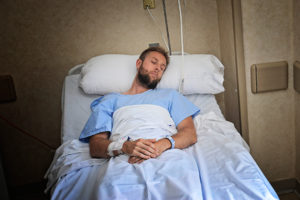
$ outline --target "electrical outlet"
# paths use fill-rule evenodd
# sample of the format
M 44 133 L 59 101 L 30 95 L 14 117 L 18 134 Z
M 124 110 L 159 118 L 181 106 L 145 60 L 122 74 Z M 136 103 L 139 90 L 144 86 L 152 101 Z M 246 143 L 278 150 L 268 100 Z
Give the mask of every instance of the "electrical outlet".
M 147 7 L 150 9 L 154 9 L 155 7 L 155 0 L 143 0 L 144 9 L 147 9 Z
M 159 43 L 149 43 L 149 47 L 158 47 L 159 45 Z

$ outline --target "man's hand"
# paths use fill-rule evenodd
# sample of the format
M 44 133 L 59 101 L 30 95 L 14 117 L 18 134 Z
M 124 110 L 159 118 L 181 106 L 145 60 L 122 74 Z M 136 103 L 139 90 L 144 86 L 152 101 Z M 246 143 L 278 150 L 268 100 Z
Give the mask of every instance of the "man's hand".
M 134 164 L 137 163 L 138 164 L 146 160 L 147 159 L 145 159 L 138 157 L 134 156 L 130 156 L 128 160 L 128 161 L 130 164 Z
M 132 156 L 133 157 L 137 157 L 142 159 L 146 159 L 157 157 L 158 151 L 156 148 L 155 144 L 153 143 L 157 141 L 154 139 L 137 139 L 139 140 L 131 141 L 127 141 L 123 144 L 122 151 L 128 155 Z M 137 159 L 132 159 L 135 160 Z
M 163 152 L 171 147 L 171 144 L 168 139 L 162 138 L 164 139 L 157 140 L 159 141 L 154 140 L 153 144 L 156 150 L 157 150 L 155 155 L 151 156 L 151 158 L 156 158 L 162 154 Z M 148 160 L 137 156 L 130 156 L 129 160 L 127 161 L 132 164 L 136 163 L 138 164 L 146 160 Z
M 165 151 L 170 148 L 171 148 L 171 144 L 169 140 L 165 138 L 163 138 L 154 143 L 155 146 L 158 151 L 157 157 L 159 156 Z
M 177 129 L 178 132 L 172 136 L 175 141 L 175 148 L 182 149 L 187 147 L 197 142 L 197 137 L 196 132 L 193 121 L 191 116 L 189 117 L 188 117 L 183 120 L 178 124 Z M 155 158 L 159 156 L 165 151 L 170 148 L 171 148 L 171 144 L 169 140 L 165 138 L 161 139 L 157 141 L 153 140 L 152 141 L 151 147 L 156 150 L 156 152 L 151 154 L 151 159 L 152 158 Z M 133 155 L 133 156 L 129 158 L 129 163 L 140 163 L 147 159 L 149 159 L 150 157 L 142 157 L 138 155 Z M 150 154 L 145 154 L 148 155 Z
M 158 140 L 152 139 L 144 140 L 146 139 L 141 139 L 134 141 L 126 141 L 123 145 L 122 151 L 130 156 L 128 163 L 140 163 L 150 158 L 155 158 L 161 155 L 165 151 L 170 148 L 171 148 L 171 144 L 169 140 L 165 138 Z M 175 148 L 182 149 L 187 147 L 197 142 L 197 137 L 196 132 L 193 121 L 191 116 L 181 121 L 177 126 L 177 133 L 172 136 L 175 141 Z

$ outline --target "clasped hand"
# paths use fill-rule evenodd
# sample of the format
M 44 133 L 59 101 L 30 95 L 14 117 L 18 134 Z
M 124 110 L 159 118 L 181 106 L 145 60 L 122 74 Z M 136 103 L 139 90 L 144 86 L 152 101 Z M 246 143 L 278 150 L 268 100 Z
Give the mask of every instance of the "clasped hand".
M 122 151 L 128 155 L 130 156 L 128 162 L 133 164 L 134 163 L 140 163 L 147 159 L 154 158 L 158 157 L 165 149 L 160 141 L 161 140 L 151 139 L 137 139 L 139 140 L 131 141 L 127 141 L 123 144 Z

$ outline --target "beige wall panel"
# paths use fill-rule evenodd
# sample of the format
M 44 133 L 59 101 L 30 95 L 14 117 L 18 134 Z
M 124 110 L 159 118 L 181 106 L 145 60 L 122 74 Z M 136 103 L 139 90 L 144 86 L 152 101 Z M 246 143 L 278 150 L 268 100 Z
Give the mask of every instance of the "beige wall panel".
M 232 12 L 233 12 L 231 0 L 217 0 L 220 32 L 220 38 L 221 60 L 225 66 L 224 73 L 225 78 L 224 82 L 224 86 L 225 90 L 224 97 L 225 110 L 224 114 L 226 119 L 234 123 L 235 126 L 238 131 L 241 131 L 240 117 L 237 84 L 236 60 L 234 34 L 233 16 Z
M 295 135 L 296 155 L 296 177 L 300 183 L 300 93 L 295 92 Z M 300 19 L 300 11 L 299 13 L 300 7 L 300 1 L 298 0 L 294 0 L 294 49 L 294 60 L 300 61 L 300 23 L 299 25 Z
M 236 50 L 235 48 L 236 55 L 237 71 L 238 87 L 239 99 L 240 109 L 241 123 L 241 127 L 242 135 L 246 142 L 249 144 L 248 123 L 247 99 L 246 80 L 245 66 L 244 57 L 244 42 L 243 35 L 242 18 L 241 1 L 239 0 L 233 0 L 233 4 L 232 2 L 233 8 L 234 20 L 235 38 L 235 42 Z
M 291 27 L 292 19 L 291 15 L 292 1 L 280 0 L 275 1 L 269 0 L 253 0 L 249 1 L 242 1 L 243 31 L 244 29 L 244 44 L 246 75 L 248 109 L 249 133 L 249 137 L 252 154 L 270 181 L 294 177 L 295 171 L 294 167 L 296 162 L 294 160 L 295 156 L 295 136 L 294 132 L 295 128 L 294 113 L 294 92 L 291 86 L 292 82 L 292 74 L 291 70 L 292 64 Z M 285 60 L 289 62 L 289 89 L 284 91 L 273 92 L 261 94 L 251 94 L 250 71 L 251 64 Z
M 86 62 L 91 57 L 106 53 L 116 53 L 137 54 L 147 47 L 149 43 L 158 42 L 163 45 L 160 32 L 143 6 L 141 0 L 104 0 L 92 1 L 88 0 L 70 1 L 48 0 L 42 1 L 36 0 L 28 1 L 16 0 L 18 1 L 2 0 L 0 6 L 0 43 L 1 47 L 0 56 L 0 74 L 11 74 L 14 78 L 17 95 L 17 102 L 0 105 L 1 115 L 28 132 L 46 142 L 50 145 L 56 147 L 60 144 L 61 92 L 64 77 L 69 69 L 78 64 Z M 185 51 L 191 53 L 210 53 L 219 57 L 219 37 L 216 1 L 206 0 L 186 0 L 186 7 L 182 6 L 184 18 L 184 29 Z M 180 51 L 180 38 L 179 13 L 176 1 L 166 0 L 172 51 Z M 156 8 L 151 11 L 160 24 L 161 29 L 165 30 L 161 0 L 156 2 Z M 5 134 L 4 129 L 0 126 L 0 133 Z M 13 145 L 19 141 L 11 141 Z

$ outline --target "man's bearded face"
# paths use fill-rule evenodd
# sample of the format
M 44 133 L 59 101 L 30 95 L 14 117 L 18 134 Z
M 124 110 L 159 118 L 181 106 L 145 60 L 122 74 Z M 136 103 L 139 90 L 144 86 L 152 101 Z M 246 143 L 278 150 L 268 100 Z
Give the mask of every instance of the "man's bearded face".
M 140 69 L 139 67 L 138 75 L 138 79 L 140 83 L 144 86 L 149 89 L 155 89 L 157 85 L 160 81 L 161 79 L 159 78 L 151 80 L 151 78 L 148 71 L 144 69 L 143 62 L 142 63 Z

